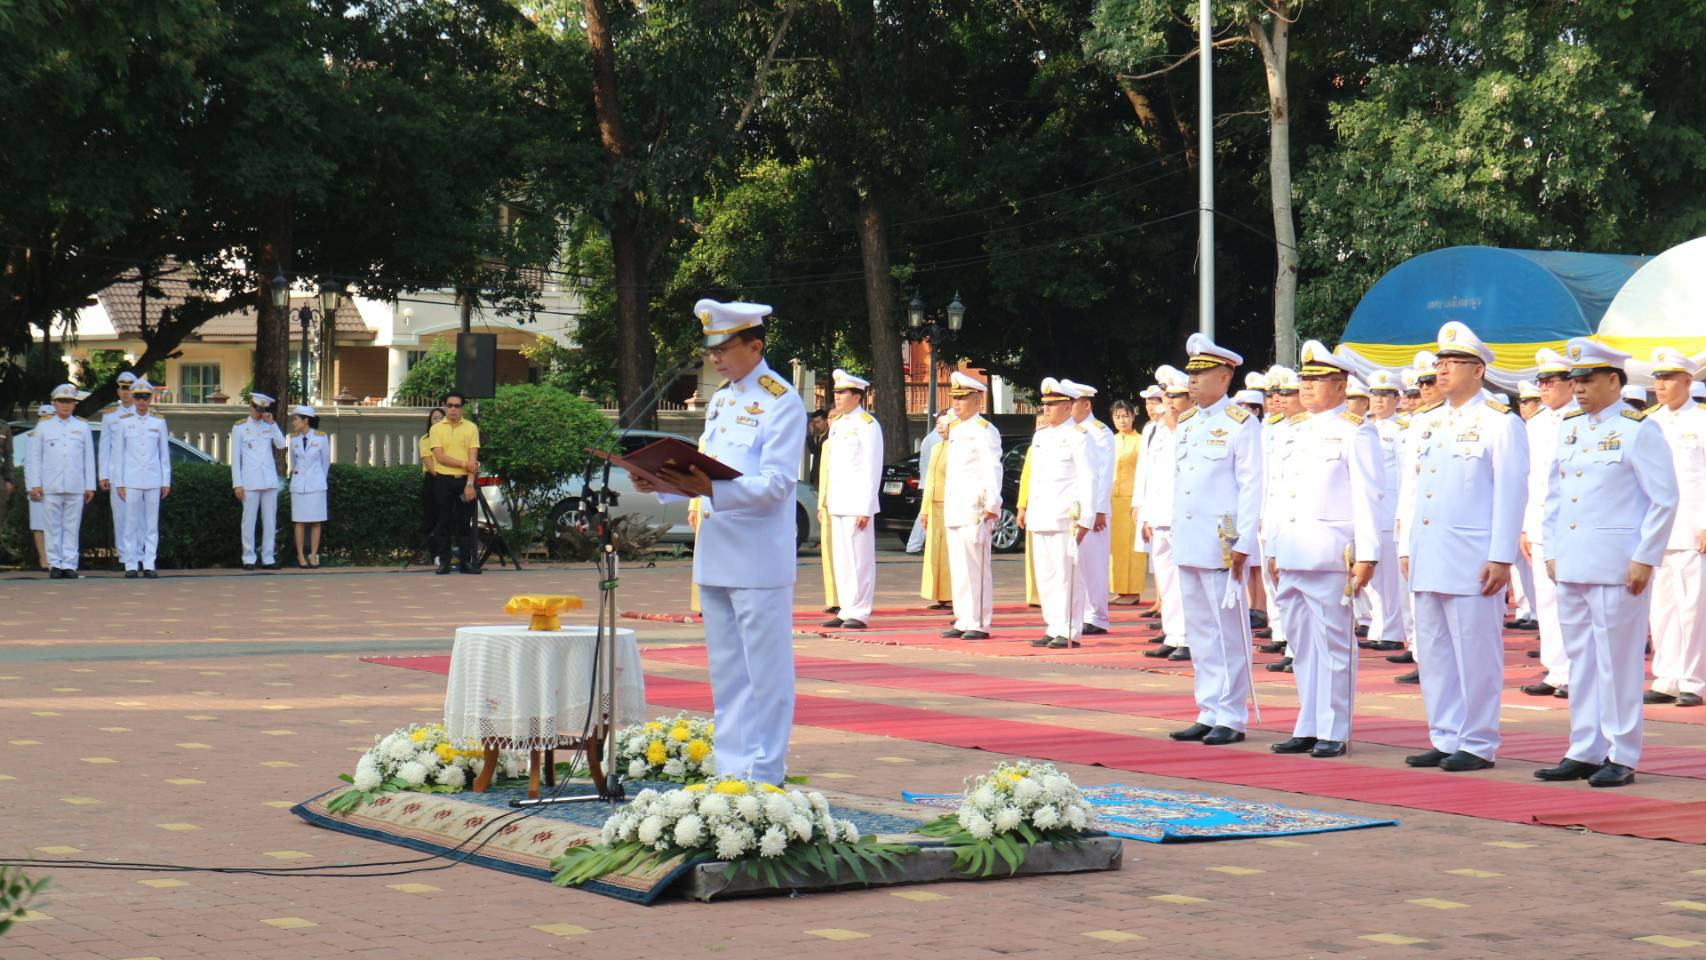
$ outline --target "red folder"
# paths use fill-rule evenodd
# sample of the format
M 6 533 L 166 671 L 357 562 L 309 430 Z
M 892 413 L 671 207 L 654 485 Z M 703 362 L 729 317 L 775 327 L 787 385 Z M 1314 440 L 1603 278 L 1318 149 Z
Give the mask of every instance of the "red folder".
M 696 466 L 712 480 L 728 480 L 740 477 L 741 473 L 726 464 L 699 451 L 694 445 L 673 437 L 665 437 L 624 456 L 587 447 L 588 452 L 650 482 L 661 492 L 685 496 L 694 495 L 663 480 L 659 474 L 666 467 L 684 472 L 691 466 Z

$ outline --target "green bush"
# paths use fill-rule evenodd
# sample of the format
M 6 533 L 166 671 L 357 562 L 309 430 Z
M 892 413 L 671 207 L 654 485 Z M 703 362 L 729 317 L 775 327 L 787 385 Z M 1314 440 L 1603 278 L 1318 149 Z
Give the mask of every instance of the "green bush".
M 456 382 L 456 355 L 451 346 L 444 340 L 433 344 L 425 356 L 421 357 L 408 371 L 399 385 L 393 400 L 413 402 L 425 402 L 436 405 L 445 394 L 453 390 Z
M 499 489 L 510 511 L 510 529 L 504 532 L 511 548 L 521 554 L 538 541 L 558 487 L 567 479 L 581 474 L 591 458 L 585 448 L 608 439 L 610 422 L 594 404 L 553 386 L 524 384 L 498 387 L 495 397 L 482 403 L 480 471 L 500 479 Z
M 419 501 L 420 473 L 418 467 L 368 467 L 334 463 L 329 474 L 328 520 L 322 533 L 321 564 L 376 565 L 406 560 L 424 549 Z M 242 507 L 232 491 L 230 468 L 222 464 L 174 464 L 172 493 L 161 503 L 157 566 L 177 569 L 239 566 L 241 562 L 240 528 Z M 109 498 L 102 493 L 84 509 L 81 528 L 82 563 L 89 568 L 116 565 Z M 28 529 L 28 503 L 21 488 L 12 498 L 0 539 L 21 562 L 33 563 L 36 555 Z M 294 561 L 294 545 L 288 489 L 279 490 L 277 557 L 282 562 Z
M 33 900 L 48 884 L 47 878 L 31 879 L 18 867 L 0 867 L 0 935 L 4 935 L 16 919 L 27 913 Z

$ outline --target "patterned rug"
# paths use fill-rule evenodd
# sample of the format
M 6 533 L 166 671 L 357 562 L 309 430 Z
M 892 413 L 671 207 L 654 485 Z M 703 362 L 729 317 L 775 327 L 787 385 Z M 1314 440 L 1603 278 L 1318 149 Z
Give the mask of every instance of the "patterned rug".
M 506 788 L 496 785 L 486 793 L 431 794 L 408 792 L 386 793 L 349 813 L 330 813 L 325 805 L 348 788 L 343 785 L 292 808 L 292 812 L 313 825 L 505 872 L 547 881 L 554 875 L 549 863 L 570 846 L 598 842 L 601 826 L 616 807 L 596 801 L 516 809 L 509 806 L 511 800 L 526 797 L 524 783 Z M 917 842 L 910 832 L 922 822 L 913 809 L 895 800 L 865 797 L 809 786 L 826 796 L 838 816 L 853 820 L 863 831 L 901 842 Z M 612 874 L 579 888 L 635 903 L 650 904 L 695 864 L 678 857 L 631 874 Z M 589 783 L 567 783 L 559 796 L 586 796 L 594 792 Z M 665 790 L 673 784 L 630 782 L 624 785 L 629 797 L 648 787 Z
M 1398 825 L 1397 820 L 1381 820 L 1235 799 L 1230 797 L 1110 784 L 1080 788 L 1096 813 L 1090 828 L 1126 839 L 1157 843 L 1172 841 L 1271 837 Z M 903 792 L 903 800 L 952 811 L 957 809 L 962 795 Z

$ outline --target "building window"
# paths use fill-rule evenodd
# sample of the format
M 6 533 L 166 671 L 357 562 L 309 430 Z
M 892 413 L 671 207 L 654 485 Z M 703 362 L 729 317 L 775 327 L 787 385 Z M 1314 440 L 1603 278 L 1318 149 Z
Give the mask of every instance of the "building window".
M 220 364 L 182 364 L 180 368 L 180 402 L 189 403 L 206 403 L 209 396 L 218 391 L 220 384 Z
M 429 351 L 425 350 L 408 350 L 406 353 L 406 370 L 411 369 L 421 360 L 426 357 Z

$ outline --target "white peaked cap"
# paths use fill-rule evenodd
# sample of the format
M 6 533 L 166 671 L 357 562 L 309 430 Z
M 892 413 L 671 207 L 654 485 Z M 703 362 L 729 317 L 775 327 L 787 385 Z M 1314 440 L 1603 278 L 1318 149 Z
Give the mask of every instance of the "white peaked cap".
M 1539 400 L 1541 396 L 1537 383 L 1533 380 L 1524 380 L 1519 383 L 1519 389 L 1518 394 L 1520 400 Z
M 1347 384 L 1347 397 L 1357 397 L 1368 398 L 1371 396 L 1369 388 L 1360 378 L 1353 374 L 1349 376 Z
M 845 389 L 854 389 L 865 391 L 869 389 L 869 381 L 865 379 L 852 374 L 842 369 L 838 368 L 833 371 L 832 378 L 834 389 L 838 390 Z
M 950 395 L 963 394 L 968 391 L 983 393 L 987 392 L 987 387 L 983 382 L 961 371 L 956 370 L 950 375 Z
M 1233 402 L 1242 405 L 1265 405 L 1265 395 L 1259 390 L 1246 388 L 1235 393 L 1233 397 Z
M 68 399 L 76 400 L 77 396 L 77 388 L 74 384 L 67 382 L 54 387 L 50 394 L 51 400 Z
M 724 303 L 707 298 L 697 302 L 694 307 L 694 313 L 701 323 L 706 347 L 713 347 L 725 342 L 735 334 L 744 330 L 762 326 L 765 317 L 773 311 L 769 305 L 741 302 Z
M 1590 337 L 1576 337 L 1569 340 L 1564 352 L 1571 365 L 1571 378 L 1588 376 L 1596 371 L 1606 369 L 1623 370 L 1632 356 Z M 1646 397 L 1643 389 L 1642 398 Z
M 1061 380 L 1061 387 L 1071 390 L 1076 399 L 1086 399 L 1095 397 L 1098 392 L 1096 388 L 1067 379 Z
M 1437 356 L 1460 356 L 1478 360 L 1484 364 L 1491 364 L 1494 354 L 1468 326 L 1459 321 L 1448 321 L 1439 329 Z
M 1186 350 L 1189 359 L 1186 368 L 1187 372 L 1201 371 L 1218 366 L 1226 366 L 1235 368 L 1243 364 L 1242 355 L 1218 345 L 1209 337 L 1200 332 L 1190 334 L 1187 341 Z

